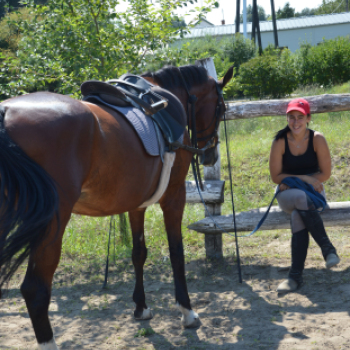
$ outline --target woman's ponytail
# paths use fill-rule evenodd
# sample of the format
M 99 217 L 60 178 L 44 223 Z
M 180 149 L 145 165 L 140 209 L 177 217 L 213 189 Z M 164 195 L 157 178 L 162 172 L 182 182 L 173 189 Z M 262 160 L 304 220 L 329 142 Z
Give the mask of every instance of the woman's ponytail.
M 288 125 L 283 129 L 279 130 L 274 137 L 274 140 L 278 141 L 277 140 L 284 137 L 290 130 L 289 126 Z

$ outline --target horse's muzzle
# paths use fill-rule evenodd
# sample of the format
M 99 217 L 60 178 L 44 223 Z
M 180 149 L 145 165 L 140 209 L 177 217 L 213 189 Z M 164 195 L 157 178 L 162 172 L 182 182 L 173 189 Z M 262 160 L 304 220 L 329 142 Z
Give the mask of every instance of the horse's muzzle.
M 212 147 L 206 150 L 205 150 L 204 154 L 200 155 L 199 154 L 199 158 L 200 164 L 201 164 L 205 166 L 213 166 L 216 162 L 218 159 L 218 153 L 216 145 L 215 147 Z

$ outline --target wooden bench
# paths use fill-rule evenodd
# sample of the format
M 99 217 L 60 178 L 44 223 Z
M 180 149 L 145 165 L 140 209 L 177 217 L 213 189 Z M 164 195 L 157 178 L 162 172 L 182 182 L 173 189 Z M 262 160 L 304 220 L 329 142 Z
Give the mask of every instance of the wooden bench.
M 349 226 L 350 224 L 350 201 L 345 202 L 328 202 L 329 208 L 320 213 L 326 227 Z M 223 230 L 216 227 L 214 222 L 208 217 L 192 224 L 188 226 L 188 228 L 205 234 L 220 234 L 226 232 L 234 232 L 233 217 L 232 215 L 220 216 L 215 216 L 215 220 L 217 223 Z M 267 207 L 236 213 L 236 220 L 237 232 L 251 232 L 256 226 L 266 211 Z M 277 206 L 272 206 L 266 219 L 259 230 L 265 230 L 290 229 L 290 215 L 286 214 Z

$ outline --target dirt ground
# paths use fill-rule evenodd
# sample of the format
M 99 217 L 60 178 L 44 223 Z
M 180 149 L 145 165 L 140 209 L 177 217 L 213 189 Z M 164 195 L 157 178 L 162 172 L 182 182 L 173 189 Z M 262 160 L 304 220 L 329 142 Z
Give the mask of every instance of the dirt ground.
M 145 287 L 147 300 L 154 313 L 154 319 L 147 321 L 134 321 L 133 316 L 133 268 L 130 261 L 122 261 L 110 268 L 109 288 L 101 292 L 102 267 L 83 267 L 79 269 L 66 261 L 62 262 L 55 277 L 50 313 L 50 317 L 59 349 L 187 349 L 267 349 L 271 350 L 294 349 L 350 349 L 350 257 L 344 257 L 338 267 L 331 271 L 325 270 L 319 251 L 307 260 L 304 285 L 297 292 L 281 296 L 274 291 L 287 274 L 288 258 L 242 258 L 243 283 L 239 284 L 236 266 L 232 258 L 227 258 L 223 261 L 210 263 L 204 260 L 191 261 L 186 267 L 189 292 L 193 307 L 200 316 L 202 324 L 199 328 L 187 330 L 181 327 L 179 312 L 174 304 L 172 274 L 168 259 L 164 259 L 163 264 L 148 265 L 145 270 Z M 18 289 L 22 276 L 21 272 L 15 276 L 0 304 L 0 349 L 36 349 L 36 341 L 23 299 Z M 286 250 L 289 242 L 284 242 Z

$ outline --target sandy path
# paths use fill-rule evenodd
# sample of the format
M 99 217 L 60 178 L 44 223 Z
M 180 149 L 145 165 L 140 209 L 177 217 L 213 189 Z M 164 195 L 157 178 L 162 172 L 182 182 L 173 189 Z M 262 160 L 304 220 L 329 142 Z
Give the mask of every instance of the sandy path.
M 277 349 L 350 349 L 350 260 L 343 259 L 341 264 L 333 271 L 323 269 L 321 260 L 309 263 L 305 272 L 305 283 L 298 293 L 280 296 L 274 291 L 278 284 L 286 275 L 286 271 L 280 266 L 288 264 L 279 259 L 278 262 L 265 260 L 242 266 L 244 282 L 239 285 L 235 265 L 228 261 L 217 265 L 206 264 L 203 260 L 191 262 L 187 266 L 188 284 L 193 307 L 200 315 L 203 326 L 194 330 L 184 330 L 180 324 L 180 314 L 174 305 L 171 271 L 169 266 L 159 267 L 150 266 L 146 268 L 145 285 L 148 303 L 155 313 L 153 320 L 141 322 L 135 321 L 132 316 L 133 304 L 131 298 L 133 287 L 132 267 L 118 269 L 112 268 L 108 290 L 100 292 L 101 281 L 96 282 L 96 275 L 87 273 L 68 273 L 60 270 L 55 279 L 50 315 L 57 343 L 61 349 L 212 349 Z M 28 314 L 18 289 L 18 281 L 14 280 L 6 297 L 0 301 L 0 349 L 36 349 L 36 343 Z M 153 329 L 154 335 L 141 336 L 143 327 L 148 333 Z

